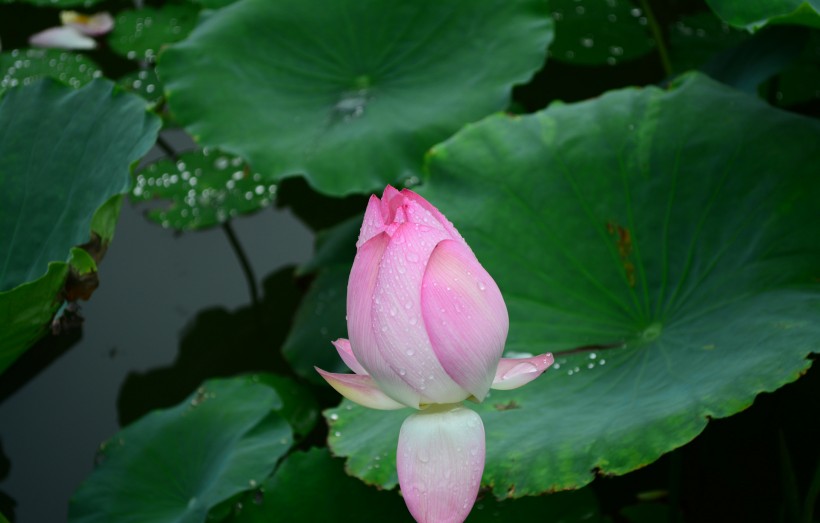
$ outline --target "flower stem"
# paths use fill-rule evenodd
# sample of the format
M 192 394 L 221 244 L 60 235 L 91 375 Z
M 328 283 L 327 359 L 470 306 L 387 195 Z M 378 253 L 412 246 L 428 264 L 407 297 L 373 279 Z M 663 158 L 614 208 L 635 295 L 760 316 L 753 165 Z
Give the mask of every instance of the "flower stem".
M 232 247 L 238 258 L 246 279 L 250 292 L 253 305 L 257 310 L 259 307 L 259 300 L 255 276 L 251 266 L 247 257 L 229 221 L 222 222 L 222 228 L 227 236 Z
M 653 37 L 656 42 L 662 65 L 667 76 L 670 76 L 673 72 L 671 63 L 664 38 L 663 32 L 649 4 L 649 0 L 640 0 L 641 6 L 647 18 Z

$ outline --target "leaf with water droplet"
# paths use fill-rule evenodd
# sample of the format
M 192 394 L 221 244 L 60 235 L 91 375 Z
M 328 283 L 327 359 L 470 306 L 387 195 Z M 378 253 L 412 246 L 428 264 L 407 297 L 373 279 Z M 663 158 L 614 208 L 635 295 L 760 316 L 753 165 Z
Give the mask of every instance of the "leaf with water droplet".
M 643 56 L 654 49 L 654 42 L 647 27 L 640 23 L 640 11 L 631 0 L 552 0 L 549 6 L 556 24 L 556 38 L 550 49 L 550 58 L 563 62 L 590 65 L 611 65 Z M 639 16 L 633 15 L 636 9 Z
M 256 168 L 276 181 L 293 175 L 305 176 L 313 187 L 326 194 L 341 195 L 382 189 L 385 184 L 420 176 L 425 151 L 466 124 L 507 106 L 513 85 L 527 80 L 541 65 L 553 31 L 546 4 L 538 0 L 506 1 L 405 2 L 399 7 L 392 1 L 325 0 L 309 3 L 298 0 L 237 2 L 205 20 L 189 38 L 164 52 L 158 67 L 168 92 L 171 113 L 206 145 L 223 146 L 246 157 Z M 232 102 L 214 104 L 214 92 Z M 484 59 L 492 51 L 493 60 Z
M 142 97 L 152 105 L 157 104 L 163 97 L 163 88 L 154 68 L 150 67 L 145 69 L 141 69 L 128 74 L 120 78 L 117 83 L 126 90 L 134 93 Z
M 146 216 L 156 223 L 179 230 L 192 230 L 213 227 L 240 215 L 255 212 L 271 204 L 275 198 L 277 186 L 263 182 L 260 174 L 255 172 L 240 158 L 211 150 L 199 150 L 181 154 L 176 160 L 164 159 L 150 165 L 136 174 L 131 196 L 135 202 L 153 202 L 157 200 L 170 200 L 170 206 L 159 208 L 155 206 L 147 211 Z
M 45 77 L 49 77 L 59 81 L 71 87 L 78 88 L 102 75 L 100 68 L 94 61 L 83 54 L 53 49 L 15 49 L 0 53 L 0 94 L 9 87 L 30 85 L 33 81 Z
M 123 10 L 116 15 L 114 28 L 108 36 L 108 40 L 111 50 L 129 59 L 153 62 L 163 47 L 186 38 L 196 24 L 198 13 L 197 7 L 190 4 L 169 4 L 158 8 L 148 7 L 136 10 Z

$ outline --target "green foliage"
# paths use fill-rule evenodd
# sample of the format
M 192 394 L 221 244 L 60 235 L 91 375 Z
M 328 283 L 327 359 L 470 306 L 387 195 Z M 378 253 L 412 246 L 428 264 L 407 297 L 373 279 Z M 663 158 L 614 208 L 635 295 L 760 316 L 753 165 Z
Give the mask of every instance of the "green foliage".
M 710 7 L 724 20 L 733 26 L 754 30 L 771 23 L 799 24 L 820 27 L 820 1 L 816 0 L 706 0 Z
M 156 136 L 159 120 L 145 112 L 143 102 L 137 97 L 116 92 L 112 82 L 97 80 L 76 91 L 46 79 L 26 87 L 11 88 L 0 99 L 0 119 L 4 124 L 0 140 L 0 242 L 4 247 L 0 269 L 0 310 L 5 323 L 0 338 L 0 372 L 45 332 L 45 327 L 64 299 L 61 292 L 69 270 L 67 261 L 73 246 L 94 243 L 93 232 L 101 239 L 97 246 L 89 245 L 88 249 L 100 255 L 113 234 L 113 224 L 119 211 L 119 199 L 104 205 L 128 189 L 129 167 L 147 151 Z M 90 271 L 88 261 L 75 251 L 76 268 L 82 273 Z M 63 136 L 83 136 L 83 141 L 63 140 Z
M 101 446 L 96 470 L 77 491 L 70 505 L 69 522 L 186 522 L 203 521 L 211 508 L 234 495 L 256 487 L 272 472 L 279 458 L 285 454 L 293 442 L 292 429 L 280 413 L 283 407 L 274 379 L 255 376 L 208 381 L 178 406 L 167 410 L 155 411 L 123 430 Z
M 820 264 L 820 231 L 810 226 L 820 194 L 816 168 L 820 153 L 811 145 L 820 139 L 820 123 L 776 110 L 700 76 L 690 76 L 667 93 L 654 88 L 618 91 L 589 102 L 556 106 L 527 117 L 492 117 L 434 148 L 429 157 L 430 177 L 423 194 L 454 221 L 502 290 L 512 321 L 506 350 L 526 353 L 556 352 L 556 365 L 542 378 L 522 389 L 493 393 L 478 409 L 485 421 L 488 451 L 484 480 L 497 496 L 532 494 L 581 486 L 593 479 L 591 471 L 622 475 L 693 439 L 705 426 L 708 418 L 726 417 L 748 407 L 756 395 L 794 380 L 811 365 L 805 356 L 820 349 L 817 315 L 820 309 L 816 267 Z M 387 487 L 396 483 L 394 470 L 368 468 L 377 453 L 393 451 L 403 413 L 371 411 L 345 403 L 331 414 L 330 446 L 337 455 L 350 456 L 349 471 L 369 482 Z M 710 126 L 704 126 L 700 114 L 710 114 Z M 703 113 L 686 112 L 695 103 Z
M 25 86 L 40 78 L 49 77 L 77 88 L 102 75 L 98 65 L 85 55 L 65 51 L 50 49 L 15 49 L 0 54 L 0 95 L 6 89 L 20 85 Z
M 270 182 L 301 173 L 317 190 L 334 196 L 380 189 L 384 184 L 419 175 L 424 152 L 466 123 L 507 106 L 512 85 L 526 81 L 541 64 L 552 35 L 552 25 L 543 1 L 463 0 L 453 3 L 375 0 L 337 0 L 321 2 L 250 0 L 236 3 L 203 20 L 189 39 L 168 49 L 158 63 L 172 113 L 199 142 L 243 157 Z
M 61 8 L 89 8 L 101 2 L 103 0 L 0 0 L 0 4 L 17 2 L 26 3 L 38 6 L 43 6 Z
M 123 11 L 116 17 L 114 29 L 109 35 L 108 40 L 113 51 L 132 60 L 141 60 L 152 62 L 164 46 L 184 39 L 195 25 L 199 10 L 189 4 L 169 4 L 157 9 L 149 7 L 137 10 Z

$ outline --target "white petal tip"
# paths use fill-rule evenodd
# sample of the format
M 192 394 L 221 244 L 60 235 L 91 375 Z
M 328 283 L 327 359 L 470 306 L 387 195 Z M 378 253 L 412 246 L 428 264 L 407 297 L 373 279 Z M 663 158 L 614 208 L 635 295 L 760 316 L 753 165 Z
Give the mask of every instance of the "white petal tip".
M 29 44 L 35 47 L 48 48 L 56 48 L 70 50 L 74 49 L 87 50 L 96 48 L 96 41 L 83 34 L 74 28 L 66 26 L 47 29 L 30 37 Z

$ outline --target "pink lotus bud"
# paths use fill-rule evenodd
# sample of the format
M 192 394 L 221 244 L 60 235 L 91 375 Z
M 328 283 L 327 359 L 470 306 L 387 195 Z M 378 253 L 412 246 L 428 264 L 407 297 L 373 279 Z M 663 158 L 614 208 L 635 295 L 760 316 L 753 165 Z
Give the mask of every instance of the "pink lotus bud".
M 464 240 L 449 221 L 431 204 L 410 190 L 398 191 L 388 186 L 381 200 L 371 196 L 357 244 L 358 249 L 348 284 L 348 328 L 353 354 L 381 390 L 396 401 L 415 408 L 425 404 L 459 402 L 471 396 L 481 401 L 491 386 L 503 350 L 509 323 L 506 307 L 497 285 L 480 264 Z
M 519 387 L 538 377 L 554 361 L 551 354 L 519 359 L 501 359 L 510 322 L 501 292 L 454 226 L 426 200 L 408 189 L 400 192 L 388 185 L 381 199 L 371 196 L 357 243 L 357 252 L 348 282 L 347 308 L 349 341 L 342 339 L 333 342 L 340 356 L 355 374 L 335 374 L 316 369 L 338 392 L 353 401 L 374 409 L 414 408 L 423 410 L 406 419 L 399 437 L 398 478 L 408 507 L 418 522 L 463 522 L 476 499 L 484 462 L 484 432 L 480 417 L 473 411 L 456 404 L 468 398 L 481 401 L 491 387 L 505 390 Z

